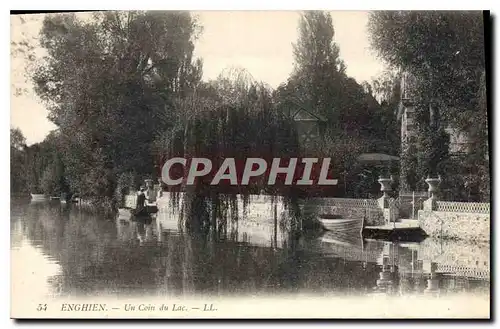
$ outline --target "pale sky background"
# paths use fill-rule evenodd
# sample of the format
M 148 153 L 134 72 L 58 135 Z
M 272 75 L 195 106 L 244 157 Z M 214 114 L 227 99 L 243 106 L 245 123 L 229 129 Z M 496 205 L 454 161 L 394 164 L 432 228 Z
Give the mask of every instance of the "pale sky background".
M 205 11 L 203 12 L 194 12 L 203 28 L 203 33 L 195 46 L 195 56 L 204 58 L 203 80 L 215 79 L 226 67 L 244 67 L 256 80 L 265 82 L 274 88 L 287 79 L 293 69 L 293 60 L 292 43 L 296 42 L 298 35 L 299 11 Z M 340 56 L 347 64 L 347 74 L 360 82 L 369 81 L 383 71 L 383 65 L 370 51 L 366 26 L 369 13 L 360 11 L 331 11 L 335 32 L 335 40 L 340 48 Z M 28 145 L 42 141 L 49 131 L 56 128 L 46 117 L 48 113 L 34 94 L 31 85 L 25 85 L 29 92 L 21 96 L 15 96 L 15 90 L 11 90 L 11 127 L 20 127 L 27 140 Z M 20 42 L 23 34 L 31 38 L 38 35 L 44 15 L 23 15 L 26 22 L 22 25 L 18 16 L 11 16 L 11 41 Z M 22 56 L 11 56 L 11 83 L 18 86 L 24 83 L 23 73 L 26 62 Z M 41 48 L 37 53 L 44 54 Z

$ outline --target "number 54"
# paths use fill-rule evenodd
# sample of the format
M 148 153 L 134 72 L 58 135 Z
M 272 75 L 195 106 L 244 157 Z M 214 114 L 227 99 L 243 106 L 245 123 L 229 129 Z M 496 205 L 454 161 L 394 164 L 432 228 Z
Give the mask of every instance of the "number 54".
M 37 311 L 46 311 L 47 309 L 47 304 L 38 304 Z

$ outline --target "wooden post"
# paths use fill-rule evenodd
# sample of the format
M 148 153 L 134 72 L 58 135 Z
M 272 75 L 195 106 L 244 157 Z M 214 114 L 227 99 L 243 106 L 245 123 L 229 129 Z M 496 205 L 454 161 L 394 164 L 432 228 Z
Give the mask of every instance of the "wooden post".
M 274 204 L 274 238 L 274 248 L 277 249 L 277 215 L 277 206 L 276 202 L 277 202 L 275 199 Z
M 415 191 L 413 191 L 412 194 L 412 219 L 415 219 Z
M 393 227 L 394 229 L 396 228 L 396 224 L 395 207 L 395 203 L 394 199 L 391 199 L 390 206 L 390 217 L 393 222 Z

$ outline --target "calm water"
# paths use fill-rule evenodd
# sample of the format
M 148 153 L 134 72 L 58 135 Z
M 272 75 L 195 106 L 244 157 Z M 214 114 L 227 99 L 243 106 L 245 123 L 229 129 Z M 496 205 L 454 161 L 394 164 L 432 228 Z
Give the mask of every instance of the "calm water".
M 57 202 L 34 203 L 12 200 L 11 207 L 12 280 L 14 292 L 55 296 L 175 296 L 243 296 L 298 293 L 366 295 L 373 294 L 425 294 L 438 295 L 458 293 L 489 294 L 489 246 L 428 239 L 418 244 L 398 244 L 363 240 L 357 237 L 342 237 L 331 233 L 315 239 L 290 239 L 272 228 L 240 224 L 224 238 L 193 236 L 179 231 L 174 219 L 158 218 L 148 225 L 120 220 L 103 219 L 70 205 L 62 205 Z

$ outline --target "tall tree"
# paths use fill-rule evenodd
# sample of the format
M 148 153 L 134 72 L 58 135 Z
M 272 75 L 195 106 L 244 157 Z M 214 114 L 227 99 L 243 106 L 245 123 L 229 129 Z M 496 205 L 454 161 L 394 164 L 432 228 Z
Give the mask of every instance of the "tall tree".
M 328 12 L 318 11 L 308 11 L 303 13 L 299 22 L 299 36 L 297 42 L 294 46 L 294 61 L 295 69 L 286 86 L 281 87 L 282 94 L 309 111 L 324 116 L 328 121 L 328 130 L 331 137 L 338 138 L 343 135 L 352 137 L 357 134 L 372 139 L 376 139 L 375 134 L 384 128 L 374 121 L 380 120 L 374 114 L 379 106 L 371 94 L 367 93 L 354 79 L 346 75 L 346 67 L 339 55 L 340 50 L 334 39 L 335 33 L 331 16 Z
M 484 54 L 484 29 L 482 12 L 447 12 L 443 11 L 431 12 L 425 12 L 413 11 L 409 12 L 393 11 L 387 12 L 379 11 L 371 13 L 369 21 L 369 29 L 373 48 L 377 50 L 380 57 L 392 66 L 412 74 L 421 82 L 415 92 L 415 96 L 429 103 L 428 107 L 432 118 L 437 120 L 441 114 L 450 121 L 460 125 L 456 112 L 476 107 L 474 102 L 478 88 L 480 77 L 485 67 Z
M 24 136 L 19 128 L 11 128 L 10 131 L 10 183 L 11 193 L 21 193 L 27 191 L 26 168 L 26 140 Z
M 218 169 L 225 159 L 233 158 L 240 175 L 247 158 L 256 157 L 270 160 L 275 157 L 292 157 L 298 153 L 295 131 L 291 121 L 275 110 L 270 90 L 263 84 L 256 81 L 244 70 L 234 69 L 225 70 L 216 80 L 200 85 L 196 93 L 180 102 L 181 109 L 175 129 L 166 133 L 160 143 L 167 158 L 178 157 L 189 159 L 200 157 L 210 157 L 214 170 Z M 231 185 L 226 180 L 215 186 L 210 184 L 211 178 L 198 179 L 192 185 L 183 185 L 182 211 L 185 226 L 189 229 L 196 230 L 210 228 L 216 230 L 223 228 L 229 218 L 234 219 L 238 212 L 236 206 L 239 193 L 246 202 L 250 193 L 257 194 L 262 192 L 274 195 L 291 195 L 291 190 L 278 184 L 270 187 L 262 176 L 246 185 Z M 186 177 L 189 165 L 180 174 Z M 177 187 L 173 187 L 173 192 L 177 191 Z
M 301 80 L 298 84 L 300 90 L 303 94 L 298 97 L 306 108 L 313 109 L 317 113 L 331 119 L 332 123 L 338 122 L 339 106 L 341 79 L 344 78 L 345 70 L 345 65 L 339 56 L 340 50 L 334 39 L 335 33 L 331 16 L 329 13 L 321 11 L 306 11 L 301 16 L 298 29 L 299 35 L 297 42 L 293 45 L 294 63 L 294 71 L 291 78 L 293 80 Z
M 441 11 L 427 12 L 378 11 L 370 14 L 369 29 L 373 48 L 378 52 L 379 56 L 395 69 L 404 71 L 413 76 L 416 82 L 411 90 L 413 100 L 416 105 L 418 126 L 422 129 L 418 138 L 430 138 L 429 142 L 421 141 L 422 146 L 427 143 L 428 148 L 426 158 L 427 174 L 448 173 L 454 172 L 445 169 L 446 157 L 443 158 L 443 137 L 445 128 L 451 128 L 469 133 L 471 145 L 476 145 L 483 150 L 487 142 L 484 134 L 472 133 L 486 129 L 487 125 L 486 116 L 479 116 L 483 120 L 475 120 L 481 112 L 480 99 L 481 76 L 485 70 L 484 48 L 484 30 L 483 13 L 462 11 L 452 12 Z M 484 160 L 484 151 L 479 157 L 472 152 L 466 157 L 478 167 L 483 167 L 487 165 Z M 478 176 L 472 185 L 477 185 L 480 177 Z
M 31 15 L 11 15 L 11 45 L 10 43 L 12 69 L 11 82 L 11 91 L 14 97 L 29 93 L 28 86 L 29 88 L 30 77 L 34 68 L 34 63 L 37 55 L 35 50 L 37 44 L 36 35 L 32 32 L 34 31 L 33 26 L 36 26 L 37 22 L 36 15 Z
M 368 89 L 372 95 L 378 102 L 380 106 L 379 110 L 376 115 L 380 118 L 380 124 L 384 127 L 386 127 L 384 139 L 389 142 L 388 153 L 396 155 L 400 153 L 401 133 L 400 125 L 401 121 L 401 108 L 400 104 L 401 96 L 401 74 L 396 71 L 386 70 L 380 75 L 372 79 L 371 84 L 368 84 Z
M 326 156 L 330 157 L 335 154 L 333 167 L 338 170 L 337 175 L 349 171 L 356 162 L 356 158 L 363 152 L 374 152 L 393 153 L 394 144 L 387 137 L 387 129 L 394 129 L 383 124 L 384 120 L 380 107 L 372 93 L 346 74 L 346 67 L 340 56 L 340 50 L 334 39 L 335 33 L 331 16 L 328 12 L 316 11 L 307 11 L 302 14 L 299 23 L 299 36 L 294 48 L 294 71 L 286 83 L 282 85 L 275 91 L 274 95 L 278 110 L 292 116 L 300 109 L 304 109 L 325 119 L 323 136 L 314 147 L 308 147 L 303 151 L 314 156 Z
M 50 15 L 45 18 L 41 34 L 41 44 L 48 52 L 47 58 L 39 65 L 34 78 L 37 93 L 46 103 L 50 113 L 50 119 L 59 127 L 62 137 L 62 148 L 68 176 L 74 190 L 89 198 L 112 197 L 117 178 L 121 173 L 134 171 L 140 175 L 150 175 L 153 171 L 152 144 L 157 133 L 169 127 L 170 119 L 175 116 L 175 99 L 183 97 L 193 89 L 201 78 L 201 62 L 193 60 L 194 41 L 199 30 L 196 21 L 187 12 L 113 12 L 97 13 L 83 19 L 75 14 Z
M 10 131 L 10 144 L 11 148 L 21 151 L 22 150 L 26 147 L 26 139 L 23 134 L 21 130 L 18 128 L 11 128 Z

